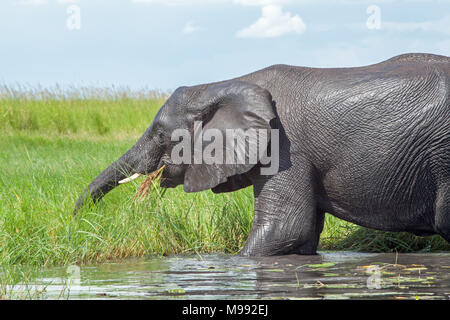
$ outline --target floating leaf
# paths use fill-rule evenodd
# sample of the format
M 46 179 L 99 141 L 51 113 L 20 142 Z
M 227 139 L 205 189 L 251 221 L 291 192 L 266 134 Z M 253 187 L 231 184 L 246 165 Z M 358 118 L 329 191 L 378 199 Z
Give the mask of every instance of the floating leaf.
M 317 264 L 306 264 L 306 266 L 313 268 L 326 268 L 331 267 L 335 265 L 335 263 L 331 262 L 325 262 L 327 263 Z
M 182 295 L 186 294 L 186 293 L 185 289 L 179 288 L 175 289 L 169 289 L 167 290 L 169 294 L 178 295 Z
M 406 268 L 402 270 L 404 271 L 418 271 L 427 270 L 427 268 L 425 267 L 414 267 L 410 268 Z
M 271 272 L 283 272 L 286 270 L 280 269 L 267 269 L 264 271 Z

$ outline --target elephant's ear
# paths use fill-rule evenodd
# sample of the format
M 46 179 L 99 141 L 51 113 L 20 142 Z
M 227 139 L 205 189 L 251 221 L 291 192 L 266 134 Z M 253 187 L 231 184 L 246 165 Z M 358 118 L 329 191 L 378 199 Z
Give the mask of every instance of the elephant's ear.
M 240 81 L 230 81 L 207 86 L 205 89 L 189 107 L 197 121 L 193 133 L 194 138 L 193 146 L 194 160 L 186 169 L 183 189 L 187 192 L 195 192 L 210 189 L 226 182 L 229 177 L 245 173 L 254 167 L 266 153 L 270 137 L 270 121 L 275 118 L 275 114 L 271 94 L 266 90 L 256 85 Z

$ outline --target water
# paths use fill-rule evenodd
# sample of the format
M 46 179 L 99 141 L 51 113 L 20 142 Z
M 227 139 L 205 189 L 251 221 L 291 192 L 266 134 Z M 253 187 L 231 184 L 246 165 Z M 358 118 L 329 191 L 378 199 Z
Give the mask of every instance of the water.
M 20 295 L 21 289 L 40 291 L 39 298 L 52 299 L 297 299 L 450 299 L 450 254 L 370 254 L 347 252 L 323 253 L 316 256 L 299 256 L 295 255 L 261 258 L 254 259 L 222 254 L 179 256 L 130 260 L 118 263 L 108 263 L 91 266 L 56 268 L 42 270 L 38 278 L 30 282 L 27 286 L 15 286 L 9 290 Z

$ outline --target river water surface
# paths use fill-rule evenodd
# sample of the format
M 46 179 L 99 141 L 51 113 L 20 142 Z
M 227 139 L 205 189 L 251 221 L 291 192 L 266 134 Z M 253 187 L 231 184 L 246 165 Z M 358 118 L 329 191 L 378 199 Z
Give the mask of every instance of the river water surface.
M 56 299 L 446 299 L 450 299 L 450 253 L 437 254 L 433 253 L 419 254 L 370 254 L 347 252 L 322 252 L 316 256 L 301 256 L 295 255 L 261 258 L 250 258 L 221 254 L 178 256 L 128 260 L 121 262 L 78 267 L 74 266 L 41 270 L 38 278 L 27 284 L 26 290 L 40 290 L 39 298 Z M 10 289 L 14 292 L 20 293 L 24 286 L 19 285 Z

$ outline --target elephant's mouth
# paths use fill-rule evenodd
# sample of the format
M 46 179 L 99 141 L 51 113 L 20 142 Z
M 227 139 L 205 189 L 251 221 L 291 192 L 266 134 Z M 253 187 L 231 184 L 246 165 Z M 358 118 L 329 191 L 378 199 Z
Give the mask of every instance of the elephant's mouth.
M 164 188 L 173 188 L 181 184 L 182 184 L 182 182 L 178 182 L 175 180 L 171 178 L 163 177 L 161 177 L 160 186 Z
M 166 173 L 171 170 L 170 169 L 171 168 L 168 168 L 163 164 L 159 169 L 155 171 L 148 174 L 136 173 L 130 176 L 119 181 L 118 183 L 122 185 L 125 184 L 129 183 L 143 176 L 147 176 L 147 179 L 154 180 L 159 176 L 161 176 L 160 181 L 160 186 L 164 188 L 173 188 L 183 183 L 182 178 L 178 179 L 173 177 L 169 174 Z M 163 170 L 165 169 L 169 169 L 169 170 Z M 170 177 L 167 176 L 170 175 Z
M 165 166 L 163 164 L 163 166 L 156 170 L 146 175 L 147 177 L 146 181 L 147 180 L 151 181 L 155 180 L 160 176 L 163 171 Z M 144 176 L 144 174 L 138 173 L 134 173 L 134 174 L 127 178 L 123 179 L 118 182 L 120 184 L 126 184 L 137 179 L 138 178 L 142 176 Z

